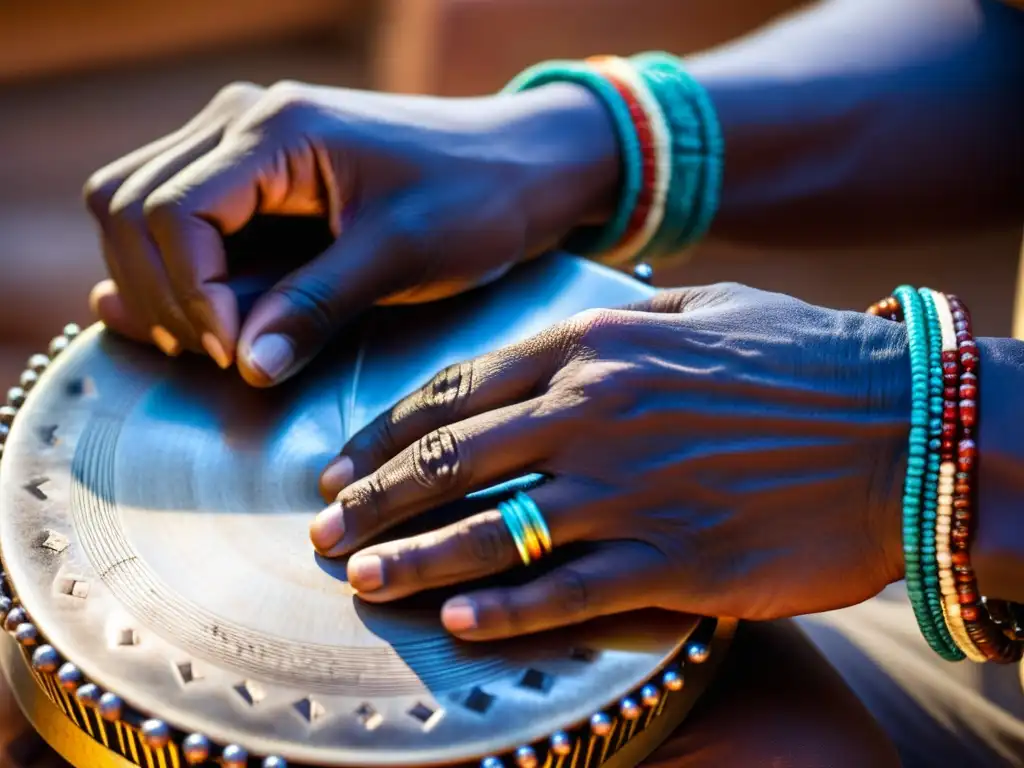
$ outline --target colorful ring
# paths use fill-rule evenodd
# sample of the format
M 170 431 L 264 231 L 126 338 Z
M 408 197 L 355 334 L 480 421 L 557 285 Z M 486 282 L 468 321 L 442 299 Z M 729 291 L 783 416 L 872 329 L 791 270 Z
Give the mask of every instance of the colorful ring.
M 552 551 L 552 539 L 547 525 L 539 508 L 529 495 L 520 491 L 510 498 L 499 503 L 498 509 L 509 532 L 512 537 L 524 565 L 529 565 Z

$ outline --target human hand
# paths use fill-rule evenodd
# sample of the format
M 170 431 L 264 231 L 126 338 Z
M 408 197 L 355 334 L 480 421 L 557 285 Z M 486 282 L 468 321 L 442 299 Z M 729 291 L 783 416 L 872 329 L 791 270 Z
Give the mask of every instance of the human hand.
M 612 126 L 596 98 L 580 87 L 558 84 L 519 94 L 460 100 L 387 95 L 283 82 L 267 89 L 245 83 L 227 87 L 184 128 L 97 171 L 86 184 L 86 202 L 99 223 L 110 279 L 93 292 L 93 309 L 111 329 L 141 341 L 155 341 L 167 354 L 204 351 L 225 369 L 237 360 L 241 374 L 252 386 L 270 386 L 295 373 L 354 315 L 375 303 L 427 301 L 451 295 L 484 281 L 516 262 L 554 246 L 572 227 L 604 215 L 613 203 L 618 171 L 617 147 Z M 288 252 L 276 254 L 278 275 L 287 274 L 260 297 L 247 318 L 241 317 L 223 240 L 266 216 L 318 218 L 330 226 L 327 249 L 319 253 L 288 242 Z
M 381 602 L 502 572 L 521 563 L 499 511 L 489 511 L 429 533 L 362 549 L 368 540 L 416 514 L 511 477 L 540 472 L 550 480 L 529 493 L 545 516 L 555 547 L 583 543 L 583 553 L 523 586 L 472 591 L 447 601 L 441 615 L 448 630 L 466 639 L 490 639 L 521 634 L 647 606 L 705 615 L 766 619 L 837 608 L 865 600 L 902 575 L 900 466 L 909 425 L 909 370 L 903 327 L 876 317 L 815 307 L 789 297 L 731 285 L 666 292 L 635 308 L 586 312 L 536 337 L 447 369 L 353 437 L 321 479 L 325 497 L 338 499 L 311 524 L 311 541 L 326 556 L 350 555 L 347 577 L 365 601 Z

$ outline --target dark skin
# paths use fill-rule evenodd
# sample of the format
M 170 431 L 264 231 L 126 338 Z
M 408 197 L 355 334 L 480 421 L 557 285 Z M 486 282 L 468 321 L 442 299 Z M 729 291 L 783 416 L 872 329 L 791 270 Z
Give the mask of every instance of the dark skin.
M 534 493 L 557 542 L 591 541 L 592 553 L 523 588 L 455 597 L 443 610 L 448 629 L 471 640 L 504 636 L 650 604 L 716 615 L 765 618 L 836 608 L 868 598 L 902 574 L 898 502 L 909 413 L 906 341 L 899 326 L 733 286 L 669 292 L 648 306 L 580 316 L 533 340 L 439 375 L 450 387 L 428 385 L 353 439 L 323 476 L 322 491 L 336 502 L 312 524 L 313 544 L 330 555 L 350 554 L 396 521 L 512 473 L 542 471 L 553 479 Z M 583 89 L 561 84 L 522 95 L 460 100 L 421 99 L 288 84 L 265 90 L 247 86 L 229 90 L 184 130 L 96 173 L 86 193 L 102 229 L 112 279 L 94 292 L 96 310 L 109 327 L 169 352 L 203 351 L 256 386 L 271 386 L 298 372 L 354 315 L 373 304 L 429 300 L 458 292 L 556 244 L 573 227 L 602 220 L 614 206 L 620 167 L 613 130 L 600 104 Z M 727 145 L 726 176 L 714 236 L 789 247 L 888 240 L 922 230 L 952 233 L 1018 221 L 1024 209 L 1024 99 L 1024 14 L 980 0 L 833 0 L 746 40 L 695 58 L 688 64 L 718 109 Z M 1017 395 L 1024 380 L 1024 348 L 1014 340 L 984 339 L 981 519 L 973 557 L 983 593 L 1024 601 L 1024 532 L 1015 511 L 1024 495 Z M 452 583 L 517 564 L 512 542 L 493 511 L 456 527 L 363 551 L 349 561 L 349 577 L 367 601 L 389 600 L 429 584 Z M 266 293 L 243 324 L 228 281 L 221 237 L 266 213 L 324 216 L 338 239 Z

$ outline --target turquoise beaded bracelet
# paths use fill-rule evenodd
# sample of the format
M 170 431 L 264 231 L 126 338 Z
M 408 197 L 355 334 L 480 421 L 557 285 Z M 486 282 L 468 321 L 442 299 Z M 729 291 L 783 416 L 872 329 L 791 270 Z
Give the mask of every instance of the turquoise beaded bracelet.
M 596 94 L 612 117 L 619 141 L 623 170 L 623 184 L 616 212 L 610 222 L 602 227 L 584 227 L 576 230 L 565 244 L 568 250 L 584 255 L 591 255 L 610 250 L 618 244 L 625 232 L 641 191 L 643 181 L 641 148 L 627 103 L 611 83 L 587 63 L 572 61 L 550 61 L 530 67 L 518 75 L 505 87 L 504 92 L 519 92 L 557 82 L 571 82 L 586 87 Z
M 631 60 L 661 105 L 668 120 L 672 138 L 673 183 L 670 189 L 664 222 L 643 255 L 652 258 L 677 252 L 698 241 L 706 234 L 718 209 L 724 170 L 724 140 L 715 109 L 704 87 L 688 73 L 680 59 L 667 53 L 653 52 L 634 56 Z
M 924 303 L 917 291 L 905 284 L 892 293 L 902 308 L 908 339 L 911 367 L 911 420 L 906 477 L 904 487 L 902 531 L 908 596 L 921 632 L 933 650 L 945 659 L 954 660 L 962 659 L 963 655 L 948 636 L 940 604 L 936 615 L 925 591 L 924 561 L 931 559 L 925 553 L 923 543 L 934 541 L 934 531 L 927 537 L 922 503 L 925 496 L 925 483 L 929 452 L 930 400 L 930 335 Z

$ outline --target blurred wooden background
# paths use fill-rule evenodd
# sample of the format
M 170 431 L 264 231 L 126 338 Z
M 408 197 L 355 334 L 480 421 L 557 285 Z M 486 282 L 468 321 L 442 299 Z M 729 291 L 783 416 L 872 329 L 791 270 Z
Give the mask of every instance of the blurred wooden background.
M 90 0 L 0 4 L 0 381 L 11 381 L 26 358 L 69 319 L 87 322 L 85 300 L 90 284 L 104 275 L 98 247 L 78 191 L 91 170 L 181 125 L 225 83 L 241 78 L 267 84 L 283 78 L 398 91 L 460 95 L 492 92 L 521 68 L 539 59 L 658 49 L 687 53 L 733 38 L 796 6 L 793 0 L 291 0 L 225 0 L 200 4 L 199 0 Z M 779 253 L 708 243 L 692 260 L 660 275 L 661 281 L 674 284 L 737 280 L 835 306 L 862 308 L 902 280 L 953 287 L 970 301 L 983 334 L 1009 333 L 1020 231 L 988 232 L 962 242 L 922 242 L 869 252 Z

